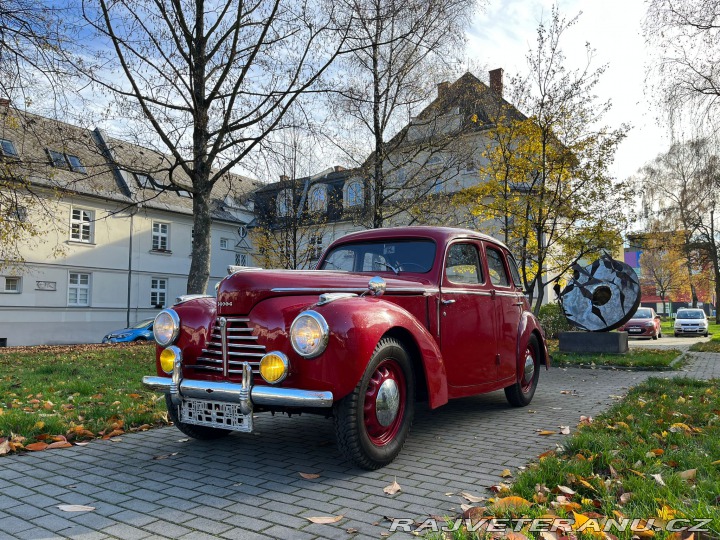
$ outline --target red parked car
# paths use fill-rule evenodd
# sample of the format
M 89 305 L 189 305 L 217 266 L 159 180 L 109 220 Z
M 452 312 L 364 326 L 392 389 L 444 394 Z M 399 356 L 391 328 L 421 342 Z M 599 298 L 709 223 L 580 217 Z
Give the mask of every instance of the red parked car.
M 628 337 L 650 337 L 655 340 L 662 337 L 661 324 L 660 318 L 652 308 L 639 307 L 630 320 L 617 330 L 628 332 Z
M 170 418 L 183 433 L 198 439 L 216 438 L 234 431 L 251 432 L 254 412 L 319 413 L 333 418 L 339 447 L 346 457 L 363 468 L 376 469 L 391 462 L 399 453 L 409 433 L 417 399 L 427 400 L 433 409 L 452 399 L 503 389 L 511 406 L 528 406 L 537 388 L 540 364 L 550 365 L 544 334 L 523 293 L 516 264 L 507 248 L 496 240 L 473 231 L 446 228 L 410 227 L 364 231 L 348 235 L 331 244 L 318 263 L 317 271 L 235 269 L 219 285 L 217 297 L 193 297 L 162 311 L 155 320 L 154 330 L 157 346 L 157 375 L 144 377 L 145 386 L 165 393 Z

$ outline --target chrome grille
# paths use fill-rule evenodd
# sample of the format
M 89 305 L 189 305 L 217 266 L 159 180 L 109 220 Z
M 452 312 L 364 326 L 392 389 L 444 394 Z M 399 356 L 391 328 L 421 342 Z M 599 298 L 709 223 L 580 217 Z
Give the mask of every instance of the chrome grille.
M 221 374 L 226 377 L 242 377 L 242 364 L 247 361 L 255 374 L 259 374 L 259 363 L 266 351 L 265 346 L 257 344 L 258 337 L 252 335 L 253 329 L 249 325 L 249 319 L 242 317 L 218 317 L 215 322 L 208 341 L 194 367 L 198 371 L 210 372 Z

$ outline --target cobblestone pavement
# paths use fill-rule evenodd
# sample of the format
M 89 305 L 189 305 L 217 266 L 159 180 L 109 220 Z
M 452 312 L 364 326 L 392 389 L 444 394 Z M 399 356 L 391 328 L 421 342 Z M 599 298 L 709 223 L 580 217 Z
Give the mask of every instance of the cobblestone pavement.
M 564 439 L 561 435 L 546 437 L 537 436 L 535 429 L 556 429 L 560 424 L 575 427 L 580 415 L 597 415 L 631 387 L 650 376 L 671 377 L 673 373 L 662 373 L 552 368 L 541 373 L 540 386 L 529 408 L 513 409 L 507 405 L 502 392 L 454 401 L 432 412 L 421 406 L 408 442 L 398 460 L 379 471 L 369 472 L 350 467 L 337 452 L 330 420 L 311 416 L 270 418 L 260 414 L 257 434 L 247 435 L 236 434 L 215 443 L 188 440 L 173 427 L 122 436 L 121 440 L 92 442 L 88 446 L 0 458 L 0 538 L 43 539 L 47 538 L 120 539 L 165 538 L 199 539 L 208 538 L 245 539 L 259 538 L 308 539 L 380 538 L 389 528 L 384 516 L 422 519 L 429 515 L 453 515 L 463 501 L 457 494 L 462 491 L 486 496 L 486 488 L 500 481 L 499 473 L 506 468 L 514 470 Z M 720 355 L 696 353 L 683 375 L 703 378 L 720 377 Z M 342 521 L 332 525 L 311 524 L 305 517 L 344 515 Z M 96 511 L 67 514 L 56 507 L 61 504 L 90 505 Z M 392 498 L 382 492 L 396 478 L 403 490 Z M 301 478 L 298 472 L 319 473 L 321 477 L 312 481 Z M 412 537 L 396 533 L 391 538 Z

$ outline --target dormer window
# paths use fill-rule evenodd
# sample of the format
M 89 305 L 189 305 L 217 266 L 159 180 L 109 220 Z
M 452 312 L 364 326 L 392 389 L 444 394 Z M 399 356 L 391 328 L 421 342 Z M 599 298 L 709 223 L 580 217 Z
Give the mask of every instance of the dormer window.
M 67 154 L 66 157 L 71 169 L 75 172 L 86 174 L 87 173 L 86 169 L 77 156 Z
M 80 173 L 86 174 L 87 173 L 86 169 L 78 156 L 66 154 L 49 149 L 47 149 L 48 157 L 49 155 L 53 167 L 67 169 Z
M 63 153 L 62 153 L 48 149 L 47 151 L 53 166 L 57 168 L 68 168 L 68 164 Z
M 286 189 L 279 192 L 277 196 L 276 203 L 276 212 L 278 217 L 285 217 L 289 215 L 291 210 L 292 204 L 292 195 L 290 189 Z
M 347 207 L 351 207 L 362 206 L 364 201 L 364 190 L 362 182 L 358 180 L 355 180 L 350 182 L 347 186 L 346 191 L 346 195 L 345 199 Z
M 139 186 L 144 189 L 153 189 L 153 190 L 157 189 L 157 184 L 152 177 L 146 174 L 142 173 L 135 173 L 136 180 Z
M 0 139 L 0 155 L 11 157 L 18 157 L 18 153 L 12 141 L 4 139 Z
M 325 185 L 319 185 L 312 188 L 310 192 L 309 201 L 309 208 L 311 212 L 322 212 L 326 211 L 327 207 L 327 189 Z

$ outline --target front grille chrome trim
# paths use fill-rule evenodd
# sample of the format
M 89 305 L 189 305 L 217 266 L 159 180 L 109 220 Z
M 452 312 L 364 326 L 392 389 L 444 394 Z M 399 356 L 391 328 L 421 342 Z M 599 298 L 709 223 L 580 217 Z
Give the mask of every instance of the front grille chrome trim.
M 266 347 L 257 343 L 258 336 L 251 335 L 254 329 L 249 323 L 249 317 L 221 317 L 217 318 L 210 330 L 209 338 L 196 363 L 193 367 L 198 372 L 222 372 L 224 377 L 229 377 L 233 379 L 242 375 L 241 367 L 244 362 L 248 364 L 253 374 L 259 375 L 259 361 L 266 353 Z

